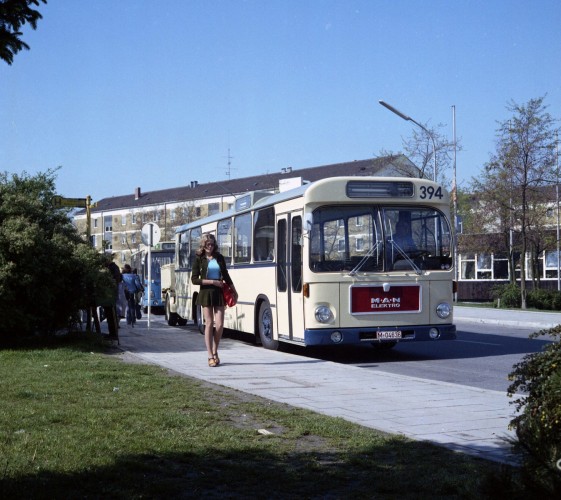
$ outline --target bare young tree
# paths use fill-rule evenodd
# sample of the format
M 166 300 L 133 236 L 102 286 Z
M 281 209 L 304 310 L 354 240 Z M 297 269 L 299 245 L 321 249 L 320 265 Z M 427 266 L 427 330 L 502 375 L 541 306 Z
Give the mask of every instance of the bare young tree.
M 454 147 L 453 139 L 448 139 L 445 134 L 444 130 L 447 125 L 439 124 L 433 128 L 429 127 L 428 124 L 422 124 L 428 133 L 421 129 L 413 128 L 411 136 L 406 137 L 402 137 L 402 142 L 403 152 L 419 169 L 423 177 L 432 179 L 435 178 L 438 182 L 449 186 L 450 182 L 447 176 L 452 167 Z M 393 153 L 382 150 L 379 156 L 393 156 Z M 461 151 L 461 141 L 456 139 L 456 151 Z M 436 151 L 436 176 L 434 170 L 434 154 Z M 403 175 L 410 175 L 410 172 L 403 171 Z
M 537 242 L 535 235 L 539 230 L 543 231 L 543 209 L 544 205 L 543 192 L 544 186 L 555 181 L 555 121 L 544 104 L 545 96 L 533 99 L 522 105 L 510 100 L 506 109 L 513 114 L 510 118 L 499 123 L 497 133 L 496 150 L 487 164 L 481 177 L 473 180 L 473 190 L 480 194 L 482 202 L 481 221 L 491 224 L 495 218 L 495 227 L 502 231 L 518 235 L 520 258 L 519 264 L 522 308 L 526 309 L 526 267 L 525 256 L 530 250 L 537 254 L 537 248 L 531 248 L 531 241 Z M 511 242 L 510 247 L 510 261 L 511 279 L 515 276 L 514 249 Z

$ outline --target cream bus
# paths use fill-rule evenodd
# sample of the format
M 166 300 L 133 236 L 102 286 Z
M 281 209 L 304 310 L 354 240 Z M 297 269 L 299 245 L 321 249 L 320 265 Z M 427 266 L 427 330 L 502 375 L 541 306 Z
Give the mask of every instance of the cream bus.
M 192 320 L 203 330 L 202 315 L 196 303 L 199 287 L 191 284 L 191 267 L 203 233 L 214 233 L 220 251 L 225 257 L 239 296 L 237 305 L 225 310 L 225 328 L 252 334 L 265 348 L 276 349 L 283 342 L 314 346 L 370 343 L 381 348 L 391 348 L 398 342 L 450 340 L 455 338 L 456 328 L 453 322 L 453 245 L 449 214 L 449 194 L 439 185 L 424 178 L 336 177 L 319 180 L 282 193 L 251 192 L 237 198 L 232 209 L 179 227 L 176 232 L 175 284 L 166 291 L 166 317 L 170 325 Z

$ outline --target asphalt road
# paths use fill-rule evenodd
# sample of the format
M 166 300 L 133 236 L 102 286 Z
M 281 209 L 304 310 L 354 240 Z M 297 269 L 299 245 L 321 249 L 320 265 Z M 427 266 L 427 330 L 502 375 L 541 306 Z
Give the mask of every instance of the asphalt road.
M 489 324 L 479 324 L 456 321 L 458 338 L 454 341 L 401 343 L 389 351 L 378 351 L 369 346 L 348 347 L 323 350 L 315 349 L 311 350 L 293 347 L 284 348 L 292 353 L 361 367 L 366 369 L 442 381 L 492 390 L 506 391 L 509 385 L 508 374 L 512 371 L 513 365 L 521 360 L 526 354 L 540 351 L 549 341 L 543 338 L 535 339 L 527 337 L 537 329 Z
M 537 328 L 464 322 L 457 320 L 457 340 L 453 341 L 407 343 L 400 343 L 391 350 L 379 351 L 369 345 L 355 346 L 340 346 L 332 348 L 305 348 L 288 344 L 281 344 L 281 350 L 300 356 L 315 358 L 359 367 L 380 372 L 411 376 L 498 391 L 506 391 L 509 385 L 508 376 L 514 365 L 529 353 L 538 352 L 550 341 L 543 338 L 529 339 L 529 335 Z M 252 337 L 239 334 L 229 335 L 240 342 L 253 343 Z M 164 323 L 164 316 L 152 315 L 150 320 L 159 323 Z

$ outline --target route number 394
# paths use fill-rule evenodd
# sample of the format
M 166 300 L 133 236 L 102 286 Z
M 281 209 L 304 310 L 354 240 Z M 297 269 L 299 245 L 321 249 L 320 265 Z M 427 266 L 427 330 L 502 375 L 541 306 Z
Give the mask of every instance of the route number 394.
M 436 188 L 432 186 L 421 186 L 420 189 L 420 198 L 423 199 L 430 199 L 437 198 L 441 199 L 443 196 L 442 189 L 440 186 Z

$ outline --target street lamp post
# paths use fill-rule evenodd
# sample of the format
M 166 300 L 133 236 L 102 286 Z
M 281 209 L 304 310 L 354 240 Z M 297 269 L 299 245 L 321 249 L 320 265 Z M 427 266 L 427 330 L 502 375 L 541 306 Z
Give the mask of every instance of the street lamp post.
M 406 115 L 384 101 L 379 99 L 379 103 L 386 108 L 406 121 L 410 121 L 419 127 L 428 135 L 432 142 L 433 149 L 434 165 L 433 180 L 436 181 L 437 179 L 437 170 L 436 147 L 434 137 L 432 133 L 428 129 L 408 115 Z
M 555 174 L 557 178 L 555 185 L 555 201 L 557 205 L 557 291 L 561 291 L 561 277 L 560 273 L 561 269 L 561 265 L 559 253 L 559 224 L 560 220 L 559 209 L 559 131 L 555 135 L 555 150 L 556 154 L 555 159 Z

